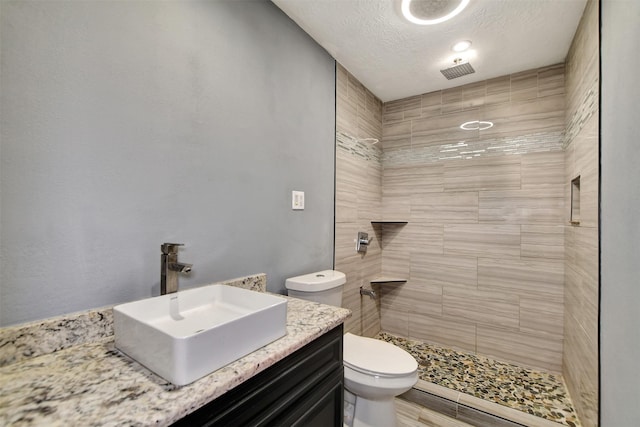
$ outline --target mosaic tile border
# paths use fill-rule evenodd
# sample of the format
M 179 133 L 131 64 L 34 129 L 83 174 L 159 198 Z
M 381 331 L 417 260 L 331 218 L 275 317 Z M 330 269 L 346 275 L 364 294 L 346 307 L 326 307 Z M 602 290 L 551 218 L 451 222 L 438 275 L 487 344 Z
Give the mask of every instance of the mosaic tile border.
M 456 143 L 437 145 L 417 148 L 383 151 L 382 160 L 385 166 L 394 166 L 413 163 L 432 163 L 450 160 L 466 160 L 481 157 L 490 157 L 519 154 L 525 154 L 542 152 L 563 151 L 564 132 L 542 132 L 523 135 L 472 141 L 461 141 Z
M 382 331 L 375 338 L 392 343 L 404 349 L 414 356 L 418 362 L 419 375 L 422 380 L 514 409 L 570 427 L 580 426 L 575 410 L 561 377 L 548 373 L 533 370 L 482 356 L 444 348 L 396 336 Z
M 358 157 L 362 158 L 367 161 L 381 162 L 382 154 L 382 150 L 366 140 L 357 138 L 339 131 L 336 134 L 336 147 Z
M 585 94 L 578 110 L 573 113 L 566 126 L 566 133 L 563 145 L 563 149 L 566 149 L 580 132 L 589 119 L 599 111 L 599 79 L 596 78 L 589 89 Z

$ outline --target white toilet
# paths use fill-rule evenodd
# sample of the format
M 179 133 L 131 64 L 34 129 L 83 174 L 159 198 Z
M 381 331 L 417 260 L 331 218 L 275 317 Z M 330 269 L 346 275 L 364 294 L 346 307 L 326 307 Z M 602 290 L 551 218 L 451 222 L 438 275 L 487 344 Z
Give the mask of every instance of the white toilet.
M 346 333 L 343 340 L 344 375 L 345 381 L 345 426 L 356 427 L 391 427 L 396 425 L 396 417 L 394 397 L 409 390 L 418 381 L 417 361 L 407 352 L 387 342 Z M 347 281 L 344 273 L 332 269 L 286 279 L 285 285 L 290 296 L 335 306 L 341 306 L 343 285 Z

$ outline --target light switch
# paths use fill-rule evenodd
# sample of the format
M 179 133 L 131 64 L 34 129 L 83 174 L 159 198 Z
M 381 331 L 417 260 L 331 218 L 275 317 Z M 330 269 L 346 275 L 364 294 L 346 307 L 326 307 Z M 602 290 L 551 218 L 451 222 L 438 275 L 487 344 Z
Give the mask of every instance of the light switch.
M 304 210 L 304 192 L 302 191 L 292 191 L 292 209 L 295 210 Z

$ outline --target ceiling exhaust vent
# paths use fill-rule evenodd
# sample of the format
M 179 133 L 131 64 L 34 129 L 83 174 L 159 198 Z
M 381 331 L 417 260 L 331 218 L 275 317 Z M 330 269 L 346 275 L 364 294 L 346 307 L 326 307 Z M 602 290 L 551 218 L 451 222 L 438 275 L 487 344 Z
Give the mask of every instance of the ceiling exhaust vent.
M 440 70 L 443 75 L 449 80 L 461 77 L 470 74 L 474 73 L 475 71 L 469 62 L 462 62 L 462 58 L 458 58 L 454 60 L 455 65 L 449 68 L 443 69 L 445 70 Z

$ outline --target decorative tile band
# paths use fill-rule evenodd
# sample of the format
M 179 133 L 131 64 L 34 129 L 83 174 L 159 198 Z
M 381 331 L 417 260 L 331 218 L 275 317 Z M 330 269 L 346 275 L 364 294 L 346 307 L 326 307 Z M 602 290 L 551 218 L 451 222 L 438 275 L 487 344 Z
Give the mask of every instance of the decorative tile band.
M 353 155 L 368 161 L 381 162 L 382 151 L 371 142 L 357 138 L 342 132 L 336 132 L 336 145 L 338 150 L 342 150 Z
M 564 150 L 570 145 L 589 119 L 598 112 L 599 106 L 599 80 L 597 77 L 587 92 L 585 93 L 579 109 L 575 111 L 571 118 L 568 121 L 566 128 L 566 133 L 563 146 Z
M 407 149 L 387 151 L 383 152 L 382 160 L 385 166 L 395 166 L 403 164 L 420 163 L 432 163 L 450 160 L 463 160 L 481 157 L 498 156 L 518 154 L 526 154 L 540 152 L 559 151 L 563 150 L 564 132 L 544 132 L 538 133 L 481 140 L 469 141 Z

